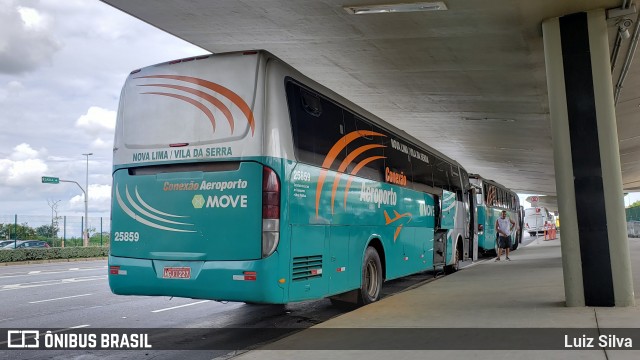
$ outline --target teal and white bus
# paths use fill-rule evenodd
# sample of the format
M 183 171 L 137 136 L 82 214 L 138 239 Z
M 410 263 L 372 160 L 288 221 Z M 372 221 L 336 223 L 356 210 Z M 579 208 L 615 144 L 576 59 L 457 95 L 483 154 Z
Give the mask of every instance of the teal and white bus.
M 496 241 L 497 237 L 496 222 L 503 210 L 506 210 L 508 215 L 516 224 L 511 235 L 511 250 L 515 250 L 521 242 L 523 229 L 523 214 L 518 195 L 497 182 L 485 179 L 480 176 L 475 174 L 470 174 L 470 183 L 476 188 L 477 227 L 478 239 L 478 251 L 485 253 L 492 253 L 496 251 L 497 244 Z
M 173 61 L 132 71 L 123 88 L 118 112 L 114 147 L 112 220 L 109 262 L 109 283 L 113 293 L 125 295 L 156 295 L 258 303 L 283 303 L 327 297 L 337 301 L 355 301 L 364 304 L 378 300 L 383 281 L 439 267 L 453 273 L 459 262 L 469 256 L 470 206 L 468 173 L 457 163 L 308 78 L 266 51 L 248 51 L 204 56 Z

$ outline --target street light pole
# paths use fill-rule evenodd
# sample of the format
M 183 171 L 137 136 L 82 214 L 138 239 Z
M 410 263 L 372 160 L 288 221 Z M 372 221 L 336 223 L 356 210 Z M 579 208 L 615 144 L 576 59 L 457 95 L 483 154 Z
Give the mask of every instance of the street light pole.
M 89 245 L 89 241 L 88 218 L 88 195 L 89 191 L 88 174 L 88 157 L 94 153 L 86 153 L 81 155 L 86 156 L 86 181 L 84 205 L 85 205 L 85 213 L 84 222 L 85 222 L 83 238 L 83 246 L 86 247 Z

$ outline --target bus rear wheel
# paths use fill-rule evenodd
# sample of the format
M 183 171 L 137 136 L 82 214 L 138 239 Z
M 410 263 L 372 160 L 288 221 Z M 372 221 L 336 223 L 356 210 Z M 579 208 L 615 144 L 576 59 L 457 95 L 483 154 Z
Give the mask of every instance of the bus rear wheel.
M 454 273 L 459 270 L 460 262 L 460 258 L 461 258 L 460 254 L 461 246 L 459 243 L 454 253 L 454 257 L 453 262 L 451 265 L 444 265 L 443 270 L 446 275 Z
M 518 247 L 520 242 L 519 240 L 519 236 L 517 235 L 516 234 L 516 238 L 511 245 L 510 249 L 511 251 L 515 251 Z
M 366 250 L 362 267 L 362 281 L 360 290 L 359 303 L 361 305 L 365 305 L 379 300 L 383 280 L 382 275 L 382 268 L 380 259 L 378 253 L 373 247 L 369 246 Z

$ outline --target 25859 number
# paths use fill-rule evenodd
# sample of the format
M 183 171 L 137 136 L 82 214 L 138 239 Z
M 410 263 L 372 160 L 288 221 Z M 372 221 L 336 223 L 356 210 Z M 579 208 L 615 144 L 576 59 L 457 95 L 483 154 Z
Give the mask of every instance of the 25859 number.
M 135 242 L 139 241 L 140 236 L 138 232 L 115 232 L 114 235 L 114 241 L 128 241 Z
M 292 175 L 294 181 L 298 180 L 307 181 L 307 182 L 311 181 L 311 174 L 308 172 L 299 170 L 295 170 L 293 173 L 293 177 Z

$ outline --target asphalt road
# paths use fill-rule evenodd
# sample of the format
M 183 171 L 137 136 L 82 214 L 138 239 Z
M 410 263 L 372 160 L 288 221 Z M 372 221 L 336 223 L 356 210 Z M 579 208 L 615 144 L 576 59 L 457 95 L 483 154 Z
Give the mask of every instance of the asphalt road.
M 214 350 L 184 350 L 180 351 L 151 349 L 135 350 L 7 350 L 0 354 L 0 358 L 15 359 L 169 359 L 181 358 L 200 359 L 228 358 L 247 349 L 247 337 L 251 344 L 269 343 L 284 335 L 280 329 L 295 331 L 309 327 L 352 310 L 333 306 L 327 299 L 280 305 L 254 305 L 239 303 L 164 297 L 124 296 L 112 295 L 108 285 L 106 260 L 91 261 L 0 266 L 0 329 L 55 329 L 61 333 L 97 329 L 153 329 L 159 331 L 166 341 L 165 348 L 181 347 L 188 348 L 193 342 L 194 332 L 184 333 L 180 329 L 199 332 L 195 335 L 201 340 L 208 338 L 228 345 L 228 349 Z M 387 282 L 383 286 L 382 298 L 428 283 L 444 275 L 441 271 L 429 271 Z M 238 334 L 231 329 L 248 328 L 241 339 L 233 338 Z M 537 240 L 525 234 L 522 246 Z M 9 335 L 0 333 L 0 345 L 5 344 Z M 472 266 L 471 262 L 464 262 L 461 267 Z M 479 261 L 485 261 L 491 258 L 484 258 Z
M 93 261 L 0 266 L 0 329 L 57 329 L 61 332 L 109 328 L 120 329 L 142 328 L 163 330 L 168 343 L 179 345 L 189 342 L 192 335 L 181 333 L 175 329 L 201 329 L 205 331 L 225 329 L 250 328 L 255 329 L 246 334 L 253 341 L 262 343 L 272 341 L 283 335 L 275 329 L 301 329 L 309 327 L 351 310 L 332 306 L 328 299 L 281 305 L 253 305 L 238 303 L 163 297 L 119 296 L 111 294 L 108 284 L 106 259 Z M 178 354 L 175 350 L 143 350 L 5 350 L 0 358 L 17 359 L 163 359 L 175 359 Z M 382 296 L 386 297 L 433 280 L 442 274 L 438 272 L 426 272 L 384 283 Z M 234 355 L 234 350 L 189 350 L 179 352 L 180 358 L 199 359 L 225 358 Z M 229 342 L 229 349 L 243 350 L 247 343 L 222 338 Z M 0 334 L 0 343 L 7 340 L 7 334 Z M 214 336 L 205 332 L 202 336 Z

